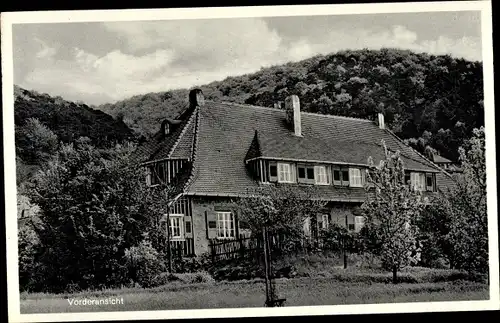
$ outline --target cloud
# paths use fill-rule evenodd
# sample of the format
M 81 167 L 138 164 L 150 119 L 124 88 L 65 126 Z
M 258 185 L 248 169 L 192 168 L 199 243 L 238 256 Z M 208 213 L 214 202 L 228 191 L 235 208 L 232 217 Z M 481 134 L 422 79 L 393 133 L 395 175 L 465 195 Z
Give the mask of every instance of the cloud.
M 308 34 L 303 30 L 300 37 L 284 37 L 275 29 L 269 27 L 265 20 L 256 18 L 231 19 L 129 22 L 109 22 L 101 25 L 109 36 L 122 46 L 102 51 L 94 50 L 87 44 L 85 48 L 65 45 L 63 41 L 59 44 L 48 43 L 39 35 L 34 40 L 38 45 L 32 53 L 31 61 L 24 60 L 31 68 L 19 83 L 24 87 L 62 96 L 71 100 L 82 100 L 93 105 L 122 99 L 138 94 L 198 86 L 228 77 L 257 71 L 262 67 L 304 59 L 319 54 L 325 54 L 346 49 L 378 49 L 382 47 L 400 48 L 433 54 L 448 54 L 473 60 L 481 60 L 480 38 L 471 36 L 455 37 L 441 36 L 435 39 L 420 40 L 417 33 L 400 24 L 382 28 L 354 27 L 350 25 L 330 27 L 323 26 L 320 33 L 317 29 Z M 66 53 L 61 59 L 60 51 Z

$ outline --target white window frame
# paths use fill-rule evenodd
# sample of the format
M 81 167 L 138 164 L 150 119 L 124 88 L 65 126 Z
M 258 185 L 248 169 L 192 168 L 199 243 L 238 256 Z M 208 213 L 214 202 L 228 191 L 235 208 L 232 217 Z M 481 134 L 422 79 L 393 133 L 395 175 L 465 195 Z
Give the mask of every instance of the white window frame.
M 315 182 L 316 185 L 330 185 L 330 179 L 328 170 L 328 166 L 324 166 L 322 165 L 320 166 L 314 166 Z
M 170 230 L 170 238 L 173 239 L 178 239 L 176 240 L 184 239 L 184 214 L 171 214 L 169 215 L 168 215 L 170 222 L 171 223 L 167 223 L 167 230 Z M 174 234 L 174 224 L 176 221 L 179 229 L 179 234 L 177 235 Z
M 364 226 L 365 222 L 364 216 L 355 216 L 354 219 L 355 232 L 359 232 L 363 226 Z
M 277 163 L 278 177 L 278 182 L 283 183 L 293 183 L 292 164 L 288 163 Z
M 322 229 L 324 230 L 328 229 L 329 225 L 329 215 L 327 214 L 322 214 Z
M 427 189 L 426 184 L 426 177 L 425 173 L 421 172 L 411 172 L 410 175 L 410 179 L 411 187 L 414 189 L 418 191 L 424 191 Z
M 360 168 L 349 168 L 349 183 L 351 187 L 363 187 L 363 177 Z
M 235 217 L 233 213 L 229 211 L 219 211 L 215 213 L 217 217 L 216 222 L 217 239 L 232 239 L 236 238 L 236 224 Z

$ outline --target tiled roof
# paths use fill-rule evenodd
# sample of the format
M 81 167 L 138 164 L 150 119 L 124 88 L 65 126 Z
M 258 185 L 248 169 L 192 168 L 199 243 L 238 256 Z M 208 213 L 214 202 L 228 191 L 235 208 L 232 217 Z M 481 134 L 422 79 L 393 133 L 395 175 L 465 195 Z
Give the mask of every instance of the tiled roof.
M 302 125 L 302 137 L 295 136 L 285 123 L 285 110 L 259 107 L 225 102 L 214 102 L 206 100 L 204 106 L 196 108 L 195 113 L 191 113 L 175 132 L 159 143 L 152 141 L 149 147 L 142 148 L 150 161 L 168 157 L 175 158 L 187 158 L 192 160 L 192 174 L 184 177 L 186 181 L 185 193 L 190 194 L 227 196 L 244 195 L 259 185 L 249 173 L 245 161 L 256 157 L 345 163 L 352 164 L 367 164 L 368 157 L 372 156 L 376 165 L 384 155 L 380 140 L 384 140 L 388 148 L 393 151 L 399 150 L 407 169 L 437 172 L 441 169 L 405 144 L 389 130 L 380 129 L 374 122 L 361 119 L 305 113 L 301 113 Z M 326 197 L 338 200 L 353 201 L 362 201 L 364 197 L 364 190 L 326 186 L 318 188 Z M 452 177 L 446 174 L 443 178 L 444 184 Z
M 245 194 L 246 190 L 257 185 L 250 175 L 244 161 L 254 154 L 271 158 L 283 158 L 366 164 L 368 156 L 372 156 L 376 164 L 383 157 L 382 138 L 390 150 L 400 150 L 407 168 L 426 171 L 440 171 L 437 167 L 417 153 L 388 131 L 380 129 L 373 122 L 361 119 L 320 115 L 309 113 L 302 113 L 302 137 L 297 137 L 286 127 L 284 110 L 229 103 L 207 101 L 200 109 L 198 136 L 193 178 L 186 192 L 192 194 L 207 194 L 230 195 Z M 331 186 L 324 189 L 333 190 L 328 194 L 341 194 L 340 190 Z
M 182 120 L 175 120 L 176 125 L 175 129 L 169 135 L 165 136 L 162 133 L 160 129 L 154 136 L 147 141 L 141 144 L 132 155 L 132 161 L 137 164 L 169 158 L 172 153 L 175 153 L 177 158 L 189 158 L 190 145 L 189 141 L 192 142 L 193 132 L 192 127 L 190 127 L 192 119 L 192 114 L 185 113 Z

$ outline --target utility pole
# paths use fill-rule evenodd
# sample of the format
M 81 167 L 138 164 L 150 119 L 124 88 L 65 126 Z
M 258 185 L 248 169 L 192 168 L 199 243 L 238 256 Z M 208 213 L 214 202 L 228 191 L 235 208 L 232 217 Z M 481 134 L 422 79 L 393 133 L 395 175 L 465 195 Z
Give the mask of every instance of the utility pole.
M 269 293 L 270 288 L 269 283 L 269 268 L 268 261 L 267 238 L 265 226 L 262 230 L 263 244 L 264 257 L 265 273 L 266 300 L 265 305 L 269 307 L 270 302 Z
M 171 246 L 170 227 L 171 223 L 170 222 L 170 207 L 167 189 L 165 192 L 167 204 L 167 251 L 168 263 L 168 267 L 169 273 L 172 273 L 172 261 Z

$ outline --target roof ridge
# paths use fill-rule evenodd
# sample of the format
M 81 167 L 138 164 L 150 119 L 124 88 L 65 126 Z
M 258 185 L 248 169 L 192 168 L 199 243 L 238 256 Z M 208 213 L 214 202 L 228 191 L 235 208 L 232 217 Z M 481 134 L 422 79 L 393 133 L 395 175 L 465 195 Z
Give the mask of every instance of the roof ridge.
M 186 132 L 190 125 L 193 119 L 195 114 L 193 113 L 189 118 L 181 131 L 181 132 L 174 143 L 170 149 L 170 150 L 167 155 L 167 158 L 170 158 L 173 152 L 174 152 L 182 138 Z
M 195 177 L 196 168 L 195 166 L 195 162 L 197 151 L 197 147 L 199 132 L 200 119 L 201 115 L 200 112 L 199 107 L 197 107 L 195 113 L 192 114 L 195 115 L 194 136 L 192 148 L 191 165 L 192 165 L 191 169 L 191 173 L 186 182 L 182 190 L 184 193 L 188 190 L 192 183 Z
M 429 159 L 427 158 L 415 149 L 412 147 L 408 145 L 400 138 L 394 133 L 391 130 L 387 129 L 383 129 L 385 130 L 399 141 L 399 142 L 413 151 L 418 155 L 428 162 L 431 165 L 438 169 L 447 176 L 454 181 L 456 180 L 447 172 Z
M 249 104 L 235 102 L 229 101 L 223 101 L 205 100 L 206 102 L 215 103 L 215 104 L 220 103 L 228 105 L 232 105 L 242 107 L 246 107 L 259 109 L 271 111 L 285 111 L 284 109 L 280 109 L 271 107 L 267 107 Z M 302 115 L 303 114 L 311 115 L 315 116 L 333 118 L 349 119 L 354 120 L 366 122 L 373 122 L 372 120 L 361 118 L 344 116 L 338 115 L 324 114 L 305 111 L 300 111 Z

